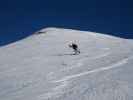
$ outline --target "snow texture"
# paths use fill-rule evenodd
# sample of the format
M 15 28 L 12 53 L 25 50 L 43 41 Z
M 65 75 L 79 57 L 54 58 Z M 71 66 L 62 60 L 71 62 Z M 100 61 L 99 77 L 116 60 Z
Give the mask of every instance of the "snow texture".
M 133 40 L 124 39 L 97 33 L 81 31 L 69 29 L 53 28 L 46 28 L 36 32 L 34 35 L 19 41 L 3 47 L 0 47 L 0 100 L 133 100 Z M 72 41 L 77 43 L 81 52 L 79 55 L 73 55 L 73 50 L 67 46 Z

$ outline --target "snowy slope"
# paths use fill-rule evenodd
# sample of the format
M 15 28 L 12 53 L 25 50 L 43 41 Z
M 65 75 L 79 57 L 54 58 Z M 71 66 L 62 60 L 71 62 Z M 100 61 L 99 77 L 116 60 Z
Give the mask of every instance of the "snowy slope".
M 51 28 L 47 28 L 37 32 L 33 35 L 25 39 L 9 45 L 0 48 L 0 100 L 133 100 L 133 40 L 128 40 L 114 37 L 97 33 L 79 31 L 68 29 Z M 70 41 L 74 41 L 79 44 L 79 47 L 81 51 L 81 55 L 72 55 L 72 49 L 68 48 L 68 44 Z

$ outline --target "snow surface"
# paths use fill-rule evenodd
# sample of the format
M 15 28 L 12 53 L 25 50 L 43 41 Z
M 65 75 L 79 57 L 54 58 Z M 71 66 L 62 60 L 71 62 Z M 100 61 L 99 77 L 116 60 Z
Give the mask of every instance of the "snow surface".
M 52 28 L 46 28 L 37 32 L 33 35 L 17 42 L 0 48 L 0 100 L 133 100 L 133 40 L 123 39 L 97 33 L 80 31 L 68 29 Z M 72 40 L 78 44 L 82 54 L 76 55 L 72 55 L 73 51 L 67 46 Z

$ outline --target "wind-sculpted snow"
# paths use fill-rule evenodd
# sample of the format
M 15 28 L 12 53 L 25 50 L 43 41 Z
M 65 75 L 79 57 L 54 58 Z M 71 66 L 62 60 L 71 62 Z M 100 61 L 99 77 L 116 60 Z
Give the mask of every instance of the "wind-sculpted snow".
M 133 40 L 127 40 L 100 34 L 101 33 L 94 33 L 90 32 L 78 31 L 69 29 L 47 28 L 36 32 L 35 34 L 25 39 L 1 48 L 0 49 L 0 100 L 133 100 L 133 51 Z M 81 52 L 79 55 L 73 55 L 73 51 L 67 45 L 72 41 L 77 43 Z

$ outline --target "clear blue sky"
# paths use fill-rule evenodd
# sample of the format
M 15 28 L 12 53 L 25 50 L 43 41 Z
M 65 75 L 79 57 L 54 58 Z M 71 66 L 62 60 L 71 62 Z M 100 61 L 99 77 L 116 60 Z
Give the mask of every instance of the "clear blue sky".
M 14 41 L 16 41 L 25 37 L 42 28 L 47 27 L 60 27 L 77 29 L 84 30 L 99 32 L 104 33 L 109 33 L 112 35 L 119 36 L 123 38 L 133 38 L 133 1 L 131 0 L 130 1 L 126 0 L 0 0 L 0 46 L 5 45 Z

